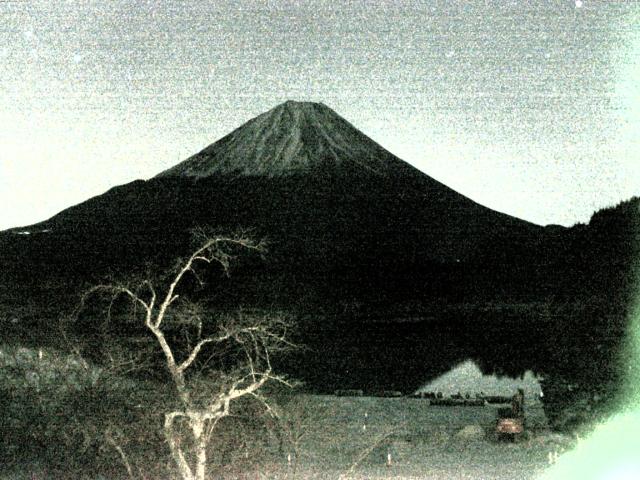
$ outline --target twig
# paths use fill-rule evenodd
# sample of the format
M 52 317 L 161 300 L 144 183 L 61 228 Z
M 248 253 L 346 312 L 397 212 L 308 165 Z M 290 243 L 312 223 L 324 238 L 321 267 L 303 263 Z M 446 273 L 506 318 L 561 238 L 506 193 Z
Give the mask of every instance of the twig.
M 118 452 L 127 471 L 128 475 L 130 479 L 134 479 L 133 471 L 129 462 L 126 455 L 121 447 L 115 440 L 111 434 L 109 427 L 105 433 L 105 438 L 108 443 Z

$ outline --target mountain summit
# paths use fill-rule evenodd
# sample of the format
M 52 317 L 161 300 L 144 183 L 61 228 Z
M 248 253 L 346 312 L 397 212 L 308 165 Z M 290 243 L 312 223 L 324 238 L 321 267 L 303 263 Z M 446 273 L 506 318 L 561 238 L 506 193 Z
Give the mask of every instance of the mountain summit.
M 405 163 L 391 154 L 353 126 L 334 111 L 321 103 L 287 101 L 247 122 L 223 138 L 175 166 L 159 174 L 158 177 L 185 177 L 204 178 L 215 174 L 236 175 L 256 175 L 270 177 L 283 176 L 305 172 L 357 170 L 361 169 L 383 175 L 389 170 L 390 164 Z

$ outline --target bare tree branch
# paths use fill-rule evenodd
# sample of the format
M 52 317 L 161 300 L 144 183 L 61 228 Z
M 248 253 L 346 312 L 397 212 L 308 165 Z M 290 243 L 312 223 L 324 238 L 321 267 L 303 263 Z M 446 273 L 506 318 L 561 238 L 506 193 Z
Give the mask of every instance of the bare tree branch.
M 194 362 L 196 358 L 199 354 L 203 346 L 207 344 L 219 340 L 212 338 L 206 338 L 206 339 L 199 341 L 196 345 L 191 351 L 189 355 L 177 368 L 178 372 L 183 372 Z
M 129 461 L 124 451 L 120 445 L 113 436 L 110 427 L 105 432 L 105 440 L 116 450 L 120 457 L 127 471 L 128 476 L 131 480 L 134 478 L 133 471 Z

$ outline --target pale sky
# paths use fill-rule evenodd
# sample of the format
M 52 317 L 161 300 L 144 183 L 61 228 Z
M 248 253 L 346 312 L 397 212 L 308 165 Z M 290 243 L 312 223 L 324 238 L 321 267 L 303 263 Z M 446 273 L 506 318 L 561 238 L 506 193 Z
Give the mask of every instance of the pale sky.
M 525 0 L 342 1 L 249 1 L 0 0 L 0 229 L 34 223 L 119 184 L 150 177 L 207 146 L 251 118 L 288 99 L 323 102 L 391 152 L 463 194 L 491 208 L 541 224 L 586 222 L 594 211 L 640 193 L 640 3 L 634 0 Z

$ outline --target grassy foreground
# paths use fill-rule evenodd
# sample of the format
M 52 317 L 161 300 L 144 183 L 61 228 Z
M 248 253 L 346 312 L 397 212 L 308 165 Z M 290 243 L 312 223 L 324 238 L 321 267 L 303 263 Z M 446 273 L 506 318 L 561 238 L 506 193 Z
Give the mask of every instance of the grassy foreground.
M 548 467 L 550 453 L 571 448 L 572 439 L 548 432 L 541 404 L 527 404 L 529 434 L 520 443 L 499 443 L 492 433 L 497 407 L 431 407 L 426 400 L 406 398 L 344 397 L 272 393 L 272 402 L 279 415 L 277 419 L 251 403 L 240 404 L 232 417 L 220 423 L 211 448 L 212 478 L 345 478 L 520 479 L 535 478 Z M 164 412 L 172 397 L 163 384 L 114 375 L 75 356 L 54 351 L 4 346 L 0 348 L 0 407 L 3 413 L 0 428 L 0 478 L 74 478 L 107 479 L 130 478 L 126 464 L 134 477 L 152 479 L 175 478 L 175 472 L 161 430 Z

